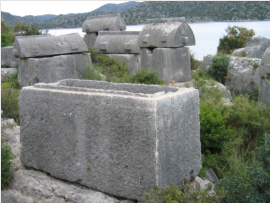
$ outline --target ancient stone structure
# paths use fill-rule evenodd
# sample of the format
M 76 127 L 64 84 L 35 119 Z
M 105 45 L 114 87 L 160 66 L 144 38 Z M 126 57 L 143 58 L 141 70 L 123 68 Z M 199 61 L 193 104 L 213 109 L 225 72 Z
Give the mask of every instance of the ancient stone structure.
M 200 171 L 201 165 L 200 125 L 199 120 L 199 95 L 198 90 L 189 88 L 174 88 L 165 86 L 136 84 L 119 84 L 101 81 L 66 79 L 58 82 L 49 84 L 39 83 L 32 86 L 22 88 L 19 97 L 19 102 L 21 121 L 21 160 L 26 166 L 41 170 L 55 177 L 77 183 L 120 197 L 143 201 L 144 193 L 156 185 L 162 188 L 172 183 L 181 184 L 184 178 L 193 181 Z
M 260 77 L 259 96 L 258 101 L 267 105 L 270 105 L 270 47 L 268 47 L 268 48 L 265 52 L 262 58 L 261 63 L 259 77 L 260 75 Z
M 84 39 L 86 44 L 90 48 L 94 48 L 95 42 L 97 38 L 99 30 L 100 31 L 122 31 L 126 30 L 126 24 L 120 15 L 120 13 L 116 14 L 93 16 L 88 17 L 86 21 L 84 23 L 82 29 L 82 31 L 87 33 Z
M 14 57 L 13 52 L 13 46 L 5 46 L 7 47 L 2 47 L 1 50 L 1 67 L 12 68 L 18 68 L 19 63 L 19 59 Z
M 79 78 L 80 70 L 83 70 L 87 65 L 91 65 L 91 61 L 90 54 L 84 52 L 88 51 L 87 47 L 80 35 L 75 33 L 73 34 L 54 36 L 43 35 L 41 36 L 32 36 L 16 37 L 14 44 L 13 52 L 14 56 L 20 58 L 19 66 L 18 71 L 18 79 L 21 86 L 32 85 L 39 82 L 55 82 L 62 79 L 71 78 Z

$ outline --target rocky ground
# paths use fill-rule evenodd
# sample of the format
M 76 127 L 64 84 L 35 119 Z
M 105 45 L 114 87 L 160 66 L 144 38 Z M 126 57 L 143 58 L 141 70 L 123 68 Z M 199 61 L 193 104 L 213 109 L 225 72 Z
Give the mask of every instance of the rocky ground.
M 132 200 L 125 200 L 117 198 L 112 196 L 83 186 L 58 179 L 54 178 L 47 174 L 33 169 L 27 168 L 21 163 L 20 158 L 20 126 L 16 126 L 13 119 L 8 119 L 0 121 L 2 125 L 1 132 L 1 139 L 4 139 L 11 148 L 13 153 L 16 157 L 13 161 L 16 171 L 13 179 L 8 189 L 2 190 L 1 193 L 1 203 L 60 203 L 65 202 L 88 203 L 136 203 Z

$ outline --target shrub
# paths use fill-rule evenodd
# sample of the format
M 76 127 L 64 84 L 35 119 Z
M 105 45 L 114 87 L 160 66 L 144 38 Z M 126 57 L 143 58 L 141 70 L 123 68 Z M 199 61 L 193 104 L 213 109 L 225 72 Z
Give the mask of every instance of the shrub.
M 234 27 L 229 26 L 226 30 L 227 34 L 222 38 L 220 38 L 220 40 L 218 48 L 218 52 L 227 54 L 231 54 L 233 51 L 235 49 L 244 47 L 247 40 L 248 40 L 255 35 L 255 33 L 253 29 L 249 30 L 247 28 L 236 26 L 232 26 Z
M 19 94 L 20 90 L 20 86 L 18 82 L 16 74 L 15 74 L 10 77 L 6 79 L 7 80 L 1 82 L 1 108 L 3 111 L 2 117 L 7 118 L 12 118 L 16 121 L 15 122 L 19 124 L 20 122 L 19 112 L 18 99 Z
M 190 60 L 191 66 L 191 70 L 196 70 L 202 63 L 202 61 L 200 61 L 196 59 L 195 60 L 194 53 L 190 53 Z
M 130 81 L 132 83 L 136 83 L 153 84 L 159 84 L 157 85 L 165 84 L 165 82 L 159 78 L 158 73 L 155 71 L 149 71 L 142 69 L 144 70 L 142 70 L 131 76 Z
M 11 152 L 11 148 L 6 144 L 1 142 L 1 187 L 2 189 L 8 186 L 12 178 L 14 173 L 14 169 L 12 169 L 12 164 L 11 160 L 15 157 L 14 156 Z
M 6 34 L 1 34 L 1 47 L 10 46 L 14 45 L 13 44 L 8 38 Z
M 38 28 L 34 28 L 36 27 L 30 25 L 25 22 L 21 23 L 17 23 L 14 27 L 13 29 L 15 34 L 18 35 L 28 36 L 29 35 L 42 35 L 42 31 L 40 25 Z
M 97 56 L 98 58 L 98 53 L 95 48 L 88 48 L 88 52 L 90 53 L 92 63 L 97 63 L 98 59 Z
M 95 68 L 90 65 L 85 65 L 85 68 L 83 70 L 79 70 L 78 68 L 78 70 L 81 74 L 83 79 L 92 80 L 99 80 L 103 79 L 101 77 L 101 75 Z
M 215 56 L 211 59 L 211 65 L 208 71 L 208 72 L 214 79 L 223 84 L 225 84 L 225 77 L 227 76 L 229 60 L 227 55 L 225 54 L 219 54 Z
M 182 184 L 179 188 L 174 184 L 169 185 L 171 186 L 167 186 L 163 189 L 159 189 L 158 186 L 154 186 L 151 190 L 150 193 L 145 193 L 145 197 L 146 203 L 176 203 L 197 202 L 215 202 L 225 195 L 225 193 L 222 188 L 218 190 L 214 191 L 210 193 L 211 189 L 212 191 L 212 186 L 213 185 L 209 184 L 206 189 L 199 191 L 195 190 L 192 192 L 190 192 L 191 187 L 190 185 Z
M 262 144 L 254 153 L 255 157 L 255 161 L 252 163 L 247 163 L 243 164 L 241 168 L 235 170 L 225 178 L 221 180 L 221 182 L 218 186 L 219 188 L 224 187 L 225 190 L 228 191 L 224 197 L 222 198 L 222 202 L 237 202 L 241 199 L 241 202 L 270 202 L 270 135 L 265 135 Z

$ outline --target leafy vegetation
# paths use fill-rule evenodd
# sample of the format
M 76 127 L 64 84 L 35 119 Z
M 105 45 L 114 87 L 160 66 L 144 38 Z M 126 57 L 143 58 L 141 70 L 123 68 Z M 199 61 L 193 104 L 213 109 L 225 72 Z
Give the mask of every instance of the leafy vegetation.
M 14 156 L 11 151 L 11 149 L 5 142 L 1 140 L 1 189 L 2 189 L 6 188 L 9 184 L 12 178 L 14 173 L 14 169 L 12 168 L 12 164 L 11 160 L 15 157 Z
M 247 40 L 248 40 L 255 35 L 255 33 L 253 29 L 250 30 L 244 27 L 234 26 L 233 27 L 229 26 L 226 30 L 227 34 L 222 38 L 220 40 L 218 48 L 218 52 L 228 54 L 232 54 L 233 50 L 235 49 L 244 47 Z M 243 53 L 244 56 L 247 53 Z
M 227 55 L 225 54 L 219 54 L 215 56 L 211 59 L 211 65 L 208 71 L 209 71 L 209 75 L 213 77 L 216 81 L 221 82 L 223 84 L 225 84 L 225 77 L 227 76 L 228 70 L 229 59 Z
M 15 35 L 21 35 L 25 36 L 30 35 L 40 35 L 42 34 L 41 27 L 36 28 L 33 26 L 29 25 L 26 23 L 17 23 L 14 27 L 14 31 Z
M 15 38 L 15 36 L 13 32 L 11 32 L 11 29 L 9 25 L 5 24 L 5 22 L 3 21 L 1 21 L 1 47 L 10 46 L 12 46 Z
M 200 61 L 196 59 L 195 60 L 194 53 L 193 54 L 191 51 L 190 56 L 191 70 L 196 70 L 202 63 L 202 61 Z

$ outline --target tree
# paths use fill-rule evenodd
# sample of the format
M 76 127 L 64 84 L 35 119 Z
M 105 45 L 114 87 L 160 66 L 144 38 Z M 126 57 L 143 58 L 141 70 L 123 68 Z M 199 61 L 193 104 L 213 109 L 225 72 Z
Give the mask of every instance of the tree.
M 21 35 L 25 36 L 30 35 L 41 35 L 42 33 L 41 28 L 39 25 L 38 29 L 33 26 L 29 25 L 28 24 L 24 22 L 25 23 L 17 23 L 14 27 L 14 33 L 17 35 Z
M 246 41 L 253 37 L 255 34 L 254 30 L 252 29 L 250 30 L 244 27 L 234 26 L 233 27 L 229 26 L 226 30 L 227 34 L 222 38 L 220 38 L 220 40 L 218 48 L 218 52 L 221 53 L 230 54 L 232 53 L 234 49 L 245 47 L 245 45 Z

